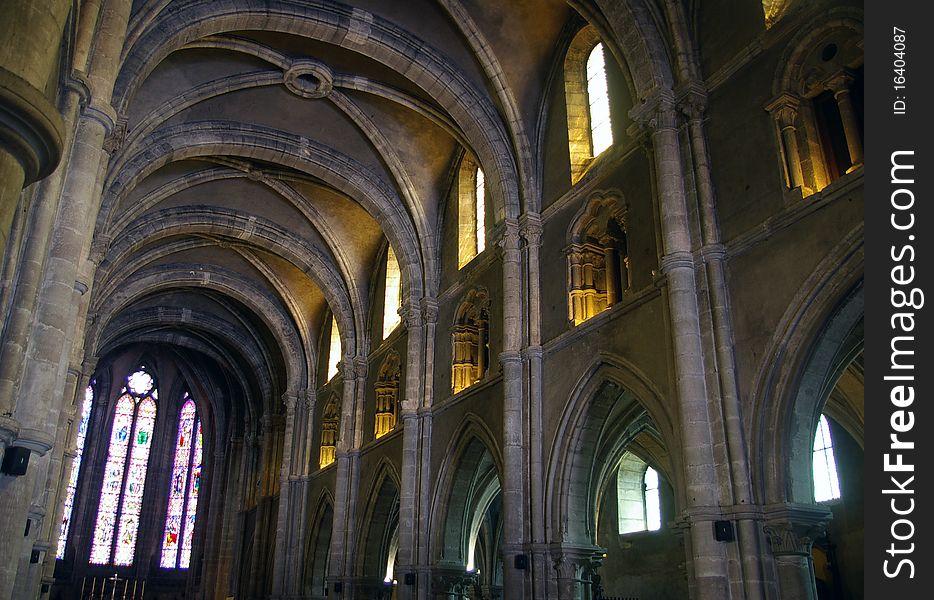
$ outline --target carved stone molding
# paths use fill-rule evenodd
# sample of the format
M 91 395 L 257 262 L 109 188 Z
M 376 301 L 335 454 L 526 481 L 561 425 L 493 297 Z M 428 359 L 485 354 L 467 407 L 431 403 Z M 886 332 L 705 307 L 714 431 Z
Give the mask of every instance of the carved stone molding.
M 0 67 L 0 145 L 17 159 L 23 167 L 25 176 L 24 185 L 32 183 L 49 175 L 57 166 L 61 158 L 63 150 L 64 127 L 61 117 L 53 104 L 38 90 L 12 72 Z

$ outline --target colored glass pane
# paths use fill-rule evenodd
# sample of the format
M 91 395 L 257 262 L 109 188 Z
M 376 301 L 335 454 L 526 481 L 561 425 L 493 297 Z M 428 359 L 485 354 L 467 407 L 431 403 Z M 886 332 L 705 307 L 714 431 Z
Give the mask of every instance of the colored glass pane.
M 179 563 L 180 568 L 189 568 L 198 500 L 201 485 L 203 444 L 202 429 L 200 419 L 196 425 L 197 434 L 195 440 L 194 455 L 192 459 L 192 465 L 184 524 L 184 535 Z
M 126 458 L 133 421 L 135 402 L 131 396 L 125 394 L 118 400 L 113 421 L 111 437 L 99 501 L 99 505 L 90 557 L 91 564 L 108 564 L 110 557 L 117 512 L 119 507 L 120 493 L 126 462 Z
M 142 396 L 148 394 L 152 389 L 154 385 L 153 379 L 149 374 L 144 371 L 137 371 L 128 377 L 128 386 L 130 391 L 137 396 Z
M 60 533 L 56 557 L 61 560 L 64 556 L 69 529 L 80 467 L 83 454 L 83 449 L 87 433 L 93 401 L 93 393 L 92 386 L 87 386 L 85 394 L 85 398 L 82 404 L 81 415 L 77 431 L 75 455 L 73 459 L 68 483 L 66 489 L 62 522 L 60 528 Z
M 189 399 L 183 406 L 180 414 L 172 476 L 170 487 L 160 566 L 167 568 L 175 568 L 180 543 L 181 529 L 191 455 L 195 416 L 195 406 L 193 401 Z
M 138 412 L 133 438 L 133 442 L 124 489 L 124 500 L 119 520 L 119 525 L 114 556 L 114 565 L 131 565 L 133 561 L 145 483 L 146 471 L 151 447 L 153 428 L 155 423 L 156 409 L 155 401 L 151 398 L 147 398 L 139 403 Z

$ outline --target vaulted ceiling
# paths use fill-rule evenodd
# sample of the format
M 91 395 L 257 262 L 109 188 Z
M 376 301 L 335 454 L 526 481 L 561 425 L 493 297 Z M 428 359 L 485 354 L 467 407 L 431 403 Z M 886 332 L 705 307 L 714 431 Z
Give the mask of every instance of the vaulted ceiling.
M 576 15 L 564 0 L 526 0 L 494 3 L 475 0 L 359 0 L 353 6 L 330 1 L 246 0 L 136 1 L 112 101 L 122 121 L 110 142 L 114 149 L 104 185 L 92 252 L 100 262 L 94 284 L 87 346 L 98 357 L 138 341 L 163 342 L 209 358 L 223 371 L 246 370 L 238 390 L 258 411 L 282 394 L 314 385 L 315 348 L 333 310 L 349 353 L 366 353 L 371 287 L 388 239 L 400 261 L 405 291 L 416 297 L 439 290 L 441 218 L 456 166 L 465 149 L 478 158 L 487 174 L 497 220 L 517 216 L 520 203 L 534 201 L 540 165 L 531 149 L 541 144 L 545 88 L 558 59 L 556 46 Z

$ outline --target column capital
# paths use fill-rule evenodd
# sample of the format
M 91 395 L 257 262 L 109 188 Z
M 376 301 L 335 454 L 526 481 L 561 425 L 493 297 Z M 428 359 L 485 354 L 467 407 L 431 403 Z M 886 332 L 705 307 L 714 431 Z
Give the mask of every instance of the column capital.
M 845 68 L 832 75 L 824 81 L 824 87 L 833 93 L 835 97 L 839 94 L 844 93 L 849 93 L 849 87 L 856 77 L 854 73 L 848 69 Z
M 520 234 L 529 246 L 540 247 L 543 230 L 543 226 L 540 213 L 525 212 L 519 219 L 519 226 Z
M 676 129 L 678 125 L 677 100 L 672 90 L 660 90 L 645 100 L 641 105 L 634 108 L 630 111 L 630 115 L 634 122 L 647 132 L 654 133 L 664 130 Z
M 704 118 L 708 105 L 708 97 L 706 89 L 702 83 L 698 81 L 692 81 L 679 88 L 677 95 L 677 99 L 678 109 L 690 120 L 699 120 Z
M 439 311 L 439 301 L 435 298 L 426 296 L 422 298 L 420 302 L 421 314 L 424 324 L 433 324 L 437 322 Z
M 793 504 L 788 503 L 784 504 L 767 506 L 764 510 L 765 522 L 762 529 L 766 535 L 774 555 L 779 556 L 797 555 L 810 556 L 812 543 L 824 534 L 829 523 L 832 519 L 832 514 L 828 508 L 817 505 Z
M 406 329 L 410 330 L 416 328 L 421 327 L 423 323 L 422 312 L 419 302 L 414 299 L 407 299 L 399 309 L 399 313 L 405 325 Z
M 800 96 L 785 92 L 775 97 L 765 106 L 765 110 L 769 112 L 781 127 L 786 127 L 793 126 L 797 116 L 797 112 L 801 102 Z
M 517 253 L 514 260 L 518 260 L 518 253 L 520 233 L 518 220 L 506 218 L 502 223 L 496 233 L 496 243 L 503 251 L 505 256 L 513 252 Z

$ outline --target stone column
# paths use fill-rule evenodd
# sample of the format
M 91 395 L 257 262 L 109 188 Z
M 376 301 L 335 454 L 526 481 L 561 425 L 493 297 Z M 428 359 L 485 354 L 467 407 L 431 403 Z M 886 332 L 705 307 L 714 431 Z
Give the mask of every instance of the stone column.
M 420 600 L 427 600 L 429 591 L 430 535 L 430 511 L 436 477 L 433 472 L 431 463 L 432 451 L 432 411 L 434 392 L 434 365 L 436 333 L 439 307 L 438 301 L 431 297 L 424 297 L 420 304 L 424 333 L 423 368 L 418 375 L 422 386 L 422 395 L 419 407 L 419 428 L 421 436 L 420 449 L 420 460 L 417 541 L 418 573 L 417 577 L 418 585 L 416 597 Z
M 64 130 L 61 116 L 46 92 L 50 78 L 55 74 L 65 25 L 71 4 L 68 0 L 51 0 L 40 2 L 29 0 L 6 0 L 3 4 L 3 17 L 0 21 L 0 251 L 6 248 L 12 221 L 23 187 L 47 176 L 55 169 L 62 155 Z
M 293 559 L 294 542 L 293 537 L 297 532 L 292 526 L 296 512 L 304 508 L 295 504 L 292 494 L 291 481 L 293 473 L 293 464 L 297 463 L 297 449 L 293 442 L 299 440 L 295 434 L 297 394 L 288 392 L 282 395 L 282 401 L 286 409 L 286 416 L 283 437 L 283 450 L 280 470 L 279 503 L 276 528 L 274 554 L 275 552 L 272 592 L 272 598 L 281 598 L 290 591 L 290 565 Z
M 93 220 L 99 200 L 101 166 L 108 156 L 102 149 L 105 136 L 116 115 L 108 104 L 117 70 L 131 3 L 120 0 L 113 0 L 103 14 L 89 74 L 90 102 L 79 122 L 65 180 L 53 239 L 32 328 L 27 337 L 24 366 L 13 417 L 20 424 L 15 445 L 26 447 L 41 456 L 51 448 L 61 408 L 66 372 L 75 324 L 71 318 L 79 268 L 89 244 Z M 8 596 L 13 577 L 14 556 L 19 554 L 23 536 L 13 534 L 21 531 L 36 477 L 47 476 L 39 472 L 42 462 L 36 460 L 25 477 L 0 491 L 0 503 L 13 507 L 0 518 L 0 537 L 14 541 L 0 548 L 0 597 Z
M 527 420 L 529 435 L 528 463 L 531 547 L 531 596 L 537 598 L 546 597 L 550 573 L 548 552 L 546 546 L 544 496 L 544 460 L 542 430 L 543 392 L 542 383 L 543 361 L 543 350 L 541 344 L 541 272 L 540 257 L 541 239 L 543 229 L 539 213 L 527 212 L 520 218 L 520 233 L 525 243 L 523 256 L 525 264 L 527 296 L 524 300 L 527 319 L 527 339 L 522 352 L 524 371 L 527 375 L 527 382 L 524 386 L 529 392 Z
M 775 121 L 780 132 L 789 185 L 792 189 L 801 187 L 803 193 L 808 191 L 804 183 L 799 151 L 797 141 L 796 127 L 795 123 L 800 100 L 793 95 L 785 93 L 779 96 L 766 106 L 766 110 L 770 113 Z
M 405 371 L 405 388 L 400 411 L 403 428 L 403 441 L 399 517 L 399 558 L 396 567 L 396 579 L 401 582 L 396 589 L 397 598 L 407 600 L 417 597 L 419 582 L 414 586 L 404 584 L 404 574 L 416 571 L 417 561 L 420 455 L 421 432 L 418 411 L 420 403 L 421 384 L 420 376 L 423 347 L 423 324 L 421 312 L 416 302 L 410 298 L 401 310 L 407 334 L 407 345 Z
M 863 147 L 860 132 L 860 125 L 852 101 L 849 86 L 854 80 L 853 74 L 844 70 L 827 81 L 826 86 L 832 92 L 837 103 L 840 114 L 848 149 L 851 165 L 847 172 L 851 171 L 858 166 L 863 164 Z
M 359 483 L 359 446 L 355 445 L 357 437 L 356 432 L 360 425 L 356 423 L 356 362 L 353 356 L 345 355 L 341 363 L 343 390 L 340 430 L 336 453 L 336 475 L 334 513 L 328 583 L 332 591 L 335 583 L 342 583 L 344 598 L 353 598 L 352 581 L 352 565 L 356 532 L 354 528 L 357 496 Z
M 733 351 L 733 329 L 729 290 L 726 277 L 726 251 L 721 242 L 704 122 L 707 100 L 706 93 L 699 84 L 689 88 L 681 99 L 680 108 L 687 119 L 699 205 L 702 245 L 701 252 L 704 260 L 711 317 L 714 351 L 716 361 L 725 437 L 731 459 L 729 467 L 730 473 L 732 504 L 747 508 L 747 516 L 753 502 L 751 478 L 748 461 L 749 453 L 743 430 L 743 418 L 736 374 L 736 366 Z M 762 598 L 764 592 L 758 524 L 754 519 L 740 516 L 737 520 L 738 541 L 746 599 L 753 600 Z
M 518 223 L 507 218 L 499 244 L 502 250 L 504 284 L 503 289 L 503 351 L 500 355 L 503 371 L 504 404 L 503 425 L 503 513 L 504 529 L 503 533 L 504 597 L 518 599 L 526 597 L 527 580 L 526 571 L 514 568 L 515 555 L 525 554 L 528 530 L 527 464 L 526 460 L 527 440 L 525 433 L 525 423 L 526 413 L 524 409 L 522 360 L 520 352 L 522 341 L 522 289 Z
M 725 600 L 730 598 L 727 555 L 721 544 L 714 540 L 711 523 L 721 501 L 722 483 L 719 479 L 713 449 L 714 437 L 711 430 L 711 417 L 708 411 L 708 396 L 693 255 L 678 131 L 678 118 L 672 94 L 662 92 L 634 112 L 634 118 L 650 131 L 654 152 L 662 245 L 661 273 L 666 276 L 668 308 L 670 316 L 679 425 L 681 432 L 681 460 L 684 470 L 684 511 L 691 516 L 692 542 L 697 590 L 696 600 Z
M 557 583 L 557 600 L 589 600 L 594 597 L 591 587 L 591 575 L 599 567 L 605 550 L 591 546 L 578 546 L 561 544 L 551 548 L 550 553 Z
M 825 506 L 784 504 L 766 507 L 766 521 L 763 529 L 769 543 L 776 565 L 780 596 L 784 600 L 817 600 L 817 594 L 811 549 L 814 541 L 823 535 L 832 516 Z

